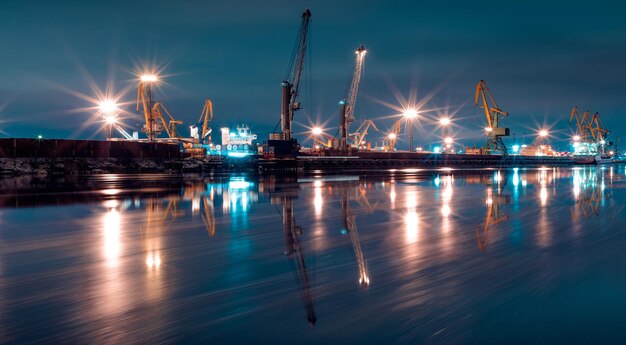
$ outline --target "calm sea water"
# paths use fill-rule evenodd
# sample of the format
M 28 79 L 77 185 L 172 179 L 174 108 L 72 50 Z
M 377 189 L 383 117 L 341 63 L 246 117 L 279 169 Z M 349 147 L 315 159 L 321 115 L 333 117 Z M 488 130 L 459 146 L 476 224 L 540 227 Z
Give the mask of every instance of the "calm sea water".
M 369 344 L 396 343 L 626 343 L 626 212 L 626 171 L 624 166 L 603 167 L 490 170 L 396 170 L 377 175 L 314 175 L 295 178 L 235 175 L 198 177 L 104 175 L 91 178 L 39 179 L 27 177 L 0 179 L 0 343 L 209 343 L 348 343 Z

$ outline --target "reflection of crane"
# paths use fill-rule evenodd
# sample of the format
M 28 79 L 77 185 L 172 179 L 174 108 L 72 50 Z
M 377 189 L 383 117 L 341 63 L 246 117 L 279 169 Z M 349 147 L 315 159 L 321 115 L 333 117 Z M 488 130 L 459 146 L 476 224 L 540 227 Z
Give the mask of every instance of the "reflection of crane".
M 208 232 L 211 237 L 215 234 L 215 223 L 214 206 L 212 201 L 209 201 L 206 195 L 202 195 L 201 197 L 204 209 L 204 213 L 201 214 L 203 221 Z
M 476 85 L 475 106 L 478 106 L 480 97 L 482 103 L 481 107 L 484 108 L 488 124 L 488 127 L 485 128 L 488 139 L 484 149 L 488 151 L 493 151 L 500 152 L 504 155 L 507 155 L 507 149 L 502 139 L 505 136 L 509 136 L 509 129 L 507 128 L 500 127 L 500 122 L 502 117 L 507 117 L 508 113 L 501 110 L 497 105 L 484 80 L 482 80 Z
M 355 133 L 350 134 L 352 141 L 353 146 L 361 148 L 366 144 L 365 140 L 368 133 L 369 128 L 371 127 L 377 131 L 380 131 L 376 126 L 373 121 L 368 119 L 363 122 L 358 128 Z
M 342 99 L 340 102 L 340 140 L 339 145 L 340 149 L 348 149 L 348 136 L 350 123 L 354 122 L 354 110 L 363 67 L 364 59 L 367 52 L 364 46 L 362 44 L 356 51 L 356 56 L 355 65 L 350 88 L 347 98 Z M 360 141 L 358 141 L 359 145 Z
M 313 299 L 311 283 L 309 277 L 303 252 L 299 241 L 299 237 L 302 233 L 302 228 L 296 225 L 294 212 L 293 201 L 293 197 L 282 197 L 283 214 L 282 212 L 285 243 L 285 253 L 296 268 L 296 272 L 299 285 L 304 302 L 307 314 L 307 319 L 312 325 L 316 323 L 317 318 L 313 308 Z
M 177 137 L 176 125 L 184 123 L 181 121 L 175 120 L 161 102 L 156 102 L 154 95 L 154 86 L 157 81 L 157 76 L 142 76 L 139 83 L 137 101 L 137 110 L 139 110 L 140 100 L 143 107 L 145 122 L 143 129 L 146 133 L 150 141 L 153 141 L 164 129 L 168 135 L 168 137 L 173 138 Z M 164 113 L 169 117 L 169 125 L 165 118 Z
M 358 267 L 359 275 L 359 284 L 363 286 L 369 286 L 370 281 L 367 268 L 362 249 L 355 221 L 356 217 L 349 207 L 348 189 L 343 189 L 341 203 L 342 211 L 342 216 L 345 228 L 349 236 L 352 243 L 354 252 Z
M 292 140 L 292 124 L 294 112 L 300 109 L 301 104 L 298 101 L 299 91 L 305 56 L 307 46 L 308 30 L 311 16 L 311 12 L 307 9 L 302 15 L 301 25 L 299 31 L 297 44 L 295 54 L 290 62 L 287 74 L 282 84 L 281 119 L 281 140 Z
M 500 204 L 503 203 L 509 204 L 510 200 L 510 195 L 501 195 L 498 187 L 498 193 L 494 196 L 492 188 L 487 188 L 487 197 L 486 201 L 487 207 L 487 211 L 483 227 L 482 234 L 477 226 L 476 231 L 476 238 L 478 246 L 481 252 L 485 250 L 488 244 L 490 228 L 500 223 L 509 219 L 508 215 L 501 214 L 500 209 Z

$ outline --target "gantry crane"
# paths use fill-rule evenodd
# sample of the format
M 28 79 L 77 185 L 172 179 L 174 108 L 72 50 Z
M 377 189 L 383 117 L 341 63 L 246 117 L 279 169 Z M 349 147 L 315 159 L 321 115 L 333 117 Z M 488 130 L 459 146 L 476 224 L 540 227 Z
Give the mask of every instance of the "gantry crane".
M 340 132 L 339 149 L 347 149 L 348 145 L 349 127 L 350 123 L 354 122 L 354 110 L 363 67 L 364 59 L 367 52 L 364 46 L 362 45 L 356 50 L 356 54 L 354 70 L 348 96 L 340 101 Z
M 475 104 L 476 108 L 479 104 L 479 100 L 482 104 L 481 107 L 484 108 L 488 125 L 485 129 L 487 137 L 487 142 L 483 149 L 489 152 L 493 151 L 502 153 L 504 155 L 508 154 L 507 149 L 501 137 L 509 136 L 510 134 L 509 128 L 500 127 L 501 118 L 508 116 L 508 113 L 500 109 L 494 99 L 484 80 L 482 80 L 476 85 Z
M 361 148 L 366 144 L 365 140 L 368 133 L 370 127 L 378 131 L 380 130 L 376 126 L 373 121 L 368 119 L 363 122 L 358 128 L 355 133 L 349 134 L 352 139 L 352 145 L 356 147 Z
M 143 131 L 147 134 L 149 141 L 153 141 L 157 137 L 158 137 L 164 129 L 170 138 L 177 138 L 177 125 L 182 124 L 183 122 L 175 119 L 169 112 L 161 102 L 156 102 L 155 99 L 154 86 L 158 80 L 156 76 L 150 75 L 141 76 L 138 88 L 137 105 L 136 109 L 139 110 L 140 102 L 142 104 L 145 120 Z M 169 117 L 169 125 L 165 118 L 164 113 Z
M 298 100 L 300 85 L 306 52 L 311 12 L 307 8 L 302 15 L 300 28 L 298 34 L 297 44 L 295 54 L 290 62 L 287 74 L 282 83 L 281 118 L 281 131 L 280 140 L 292 140 L 292 124 L 294 112 L 301 108 L 301 104 Z

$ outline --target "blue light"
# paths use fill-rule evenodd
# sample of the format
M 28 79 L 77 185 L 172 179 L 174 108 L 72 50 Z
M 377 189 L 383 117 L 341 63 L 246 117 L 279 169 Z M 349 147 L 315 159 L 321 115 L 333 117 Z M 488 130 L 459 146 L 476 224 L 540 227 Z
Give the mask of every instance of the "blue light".
M 251 187 L 251 183 L 247 181 L 240 180 L 236 180 L 234 181 L 229 181 L 229 188 L 232 189 L 247 189 Z
M 441 152 L 441 147 L 437 146 L 433 148 L 433 152 L 437 154 Z
M 520 145 L 513 145 L 512 148 L 512 152 L 514 153 L 518 153 L 520 149 Z
M 250 153 L 246 152 L 228 152 L 227 156 L 228 155 L 230 157 L 234 157 L 238 158 L 245 157 L 250 155 Z

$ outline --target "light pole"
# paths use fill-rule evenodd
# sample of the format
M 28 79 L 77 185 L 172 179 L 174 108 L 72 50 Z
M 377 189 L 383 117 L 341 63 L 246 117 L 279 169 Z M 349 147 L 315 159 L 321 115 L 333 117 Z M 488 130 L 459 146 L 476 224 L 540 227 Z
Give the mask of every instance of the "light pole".
M 108 99 L 101 101 L 98 105 L 99 113 L 103 116 L 106 128 L 106 138 L 107 140 L 111 139 L 112 135 L 112 128 L 117 122 L 117 113 L 119 110 L 117 103 L 113 100 Z
M 442 117 L 439 121 L 439 123 L 441 127 L 441 136 L 444 141 L 444 151 L 445 151 L 447 147 L 451 144 L 452 140 L 452 138 L 447 137 L 446 132 L 446 128 L 451 124 L 451 120 L 447 117 Z M 449 140 L 447 139 L 450 139 L 450 143 L 445 142 Z
M 413 121 L 417 116 L 417 112 L 418 111 L 413 108 L 409 108 L 404 111 L 403 115 L 405 118 L 408 124 L 409 144 L 409 152 L 413 152 Z
M 549 134 L 549 132 L 545 129 L 543 129 L 538 132 L 540 144 L 545 145 L 545 139 Z

